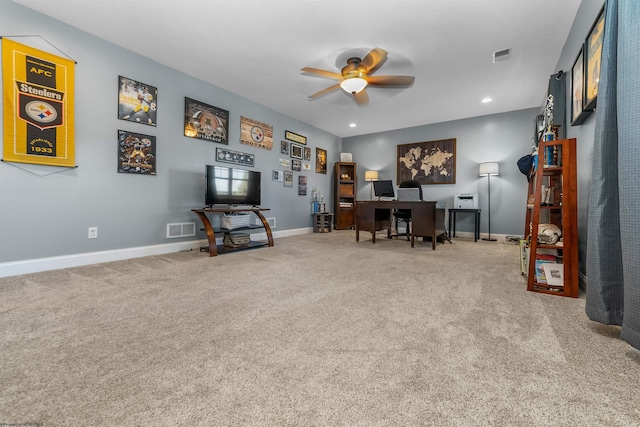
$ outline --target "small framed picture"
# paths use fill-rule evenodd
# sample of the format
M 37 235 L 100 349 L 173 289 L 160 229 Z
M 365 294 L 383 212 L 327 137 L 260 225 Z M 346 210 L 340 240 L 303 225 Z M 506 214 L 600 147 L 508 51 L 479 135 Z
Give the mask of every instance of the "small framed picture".
M 307 194 L 307 177 L 301 174 L 298 178 L 298 195 L 302 196 L 306 196 Z
M 302 170 L 309 171 L 311 170 L 311 164 L 308 162 L 303 162 L 302 165 Z
M 292 170 L 295 171 L 301 171 L 302 167 L 302 163 L 301 161 L 297 159 L 293 159 L 292 162 Z
M 591 113 L 593 110 L 584 111 L 584 96 L 585 92 L 584 77 L 584 52 L 585 48 L 583 44 L 575 61 L 572 67 L 571 78 L 571 125 L 573 126 L 582 124 Z
M 283 171 L 279 170 L 273 170 L 272 179 L 277 182 L 282 182 L 284 177 L 284 175 Z
M 303 157 L 303 146 L 294 143 L 290 143 L 290 154 L 292 158 L 297 159 L 302 159 Z
M 282 140 L 281 143 L 281 154 L 289 155 L 289 146 L 290 142 Z
M 293 187 L 293 172 L 291 171 L 284 171 L 284 187 Z
M 312 160 L 311 159 L 311 148 L 309 147 L 304 147 L 303 150 L 303 160 L 308 161 Z
M 555 263 L 547 263 L 543 265 L 544 274 L 546 281 L 546 283 L 551 286 L 556 286 L 560 287 L 564 285 L 564 279 L 563 264 Z
M 291 162 L 290 159 L 282 158 L 280 158 L 279 161 L 279 165 L 286 168 L 290 167 Z
M 596 107 L 601 63 L 602 46 L 604 31 L 604 7 L 600 12 L 590 31 L 585 43 L 585 82 L 584 103 L 584 110 L 591 110 Z
M 316 173 L 328 174 L 327 173 L 327 151 L 323 149 L 319 148 L 316 148 Z

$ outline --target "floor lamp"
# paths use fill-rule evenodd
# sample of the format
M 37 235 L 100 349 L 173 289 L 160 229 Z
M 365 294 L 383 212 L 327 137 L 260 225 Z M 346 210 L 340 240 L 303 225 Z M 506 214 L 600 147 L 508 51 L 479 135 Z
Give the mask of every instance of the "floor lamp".
M 497 239 L 491 237 L 491 230 L 490 225 L 491 217 L 491 213 L 490 176 L 495 175 L 499 175 L 499 162 L 486 162 L 479 164 L 479 176 L 487 176 L 488 188 L 488 237 L 481 240 L 490 241 L 496 241 Z
M 366 171 L 365 172 L 365 180 L 371 182 L 371 200 L 373 200 L 374 196 L 373 181 L 374 181 L 378 180 L 379 174 L 378 176 L 378 171 L 368 170 Z

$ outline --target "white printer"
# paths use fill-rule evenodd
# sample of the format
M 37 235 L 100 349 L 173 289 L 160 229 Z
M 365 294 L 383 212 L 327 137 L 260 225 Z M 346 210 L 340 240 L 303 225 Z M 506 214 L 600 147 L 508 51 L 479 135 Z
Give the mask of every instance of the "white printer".
M 471 193 L 469 194 L 454 194 L 454 204 L 453 209 L 478 209 L 478 193 Z

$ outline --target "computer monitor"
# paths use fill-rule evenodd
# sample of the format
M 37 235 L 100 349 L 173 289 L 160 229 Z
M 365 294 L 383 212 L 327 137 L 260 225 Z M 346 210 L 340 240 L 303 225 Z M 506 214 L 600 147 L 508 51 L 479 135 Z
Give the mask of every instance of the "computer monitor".
M 393 198 L 395 195 L 395 193 L 392 180 L 378 180 L 373 182 L 374 193 L 376 197 L 389 197 Z

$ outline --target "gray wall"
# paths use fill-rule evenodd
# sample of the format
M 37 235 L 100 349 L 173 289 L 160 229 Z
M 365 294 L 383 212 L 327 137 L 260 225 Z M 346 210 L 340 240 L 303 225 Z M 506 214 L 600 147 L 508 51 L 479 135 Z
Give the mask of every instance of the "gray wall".
M 578 191 L 578 223 L 579 245 L 579 271 L 584 276 L 586 272 L 587 225 L 589 194 L 591 183 L 592 161 L 595 126 L 595 113 L 591 114 L 580 126 L 571 126 L 570 108 L 567 108 L 567 138 L 577 138 Z M 557 70 L 564 70 L 570 76 L 572 66 L 586 37 L 598 14 L 604 4 L 604 0 L 583 0 L 574 21 L 557 66 Z M 566 105 L 571 106 L 571 86 L 568 82 Z
M 428 200 L 441 200 L 446 202 L 448 207 L 452 207 L 454 193 L 479 193 L 479 206 L 482 210 L 481 233 L 488 233 L 487 178 L 477 176 L 479 162 L 494 161 L 500 162 L 500 176 L 491 177 L 491 234 L 522 235 L 524 231 L 527 185 L 526 177 L 518 170 L 516 162 L 522 156 L 530 153 L 535 117 L 539 110 L 537 108 L 402 129 L 376 134 L 345 138 L 343 142 L 343 151 L 352 153 L 354 160 L 358 165 L 358 199 L 367 200 L 371 197 L 371 184 L 364 180 L 364 170 L 380 170 L 380 179 L 391 179 L 397 187 L 396 172 L 397 144 L 456 138 L 456 184 L 423 185 L 424 198 Z M 473 226 L 471 219 L 460 216 L 456 225 L 458 230 L 472 232 Z
M 204 205 L 204 164 L 214 164 L 215 148 L 226 145 L 183 137 L 184 97 L 189 97 L 230 111 L 229 149 L 255 154 L 255 169 L 262 172 L 262 205 L 272 210 L 265 216 L 277 218 L 277 231 L 311 227 L 310 197 L 297 196 L 297 178 L 301 172 L 295 172 L 294 188 L 284 188 L 282 182 L 271 181 L 271 170 L 279 169 L 280 145 L 286 129 L 306 136 L 315 157 L 315 146 L 328 150 L 329 165 L 333 164 L 340 152 L 340 138 L 166 67 L 11 2 L 0 1 L 0 26 L 3 35 L 40 35 L 77 62 L 75 96 L 76 169 L 0 163 L 0 263 L 38 258 L 175 243 L 177 239 L 166 239 L 166 223 L 198 221 L 190 210 Z M 139 80 L 158 88 L 158 126 L 152 127 L 117 119 L 117 92 L 119 75 Z M 157 136 L 157 176 L 141 176 L 117 173 L 117 129 Z M 271 124 L 274 129 L 274 149 L 270 151 L 240 144 L 240 115 Z M 302 173 L 308 177 L 308 188 L 316 187 L 330 195 L 331 173 L 317 174 L 312 160 L 312 171 Z M 86 233 L 89 226 L 99 226 L 99 238 L 89 240 Z M 39 40 L 16 37 L 16 41 L 29 45 Z M 206 237 L 200 231 L 198 238 Z

